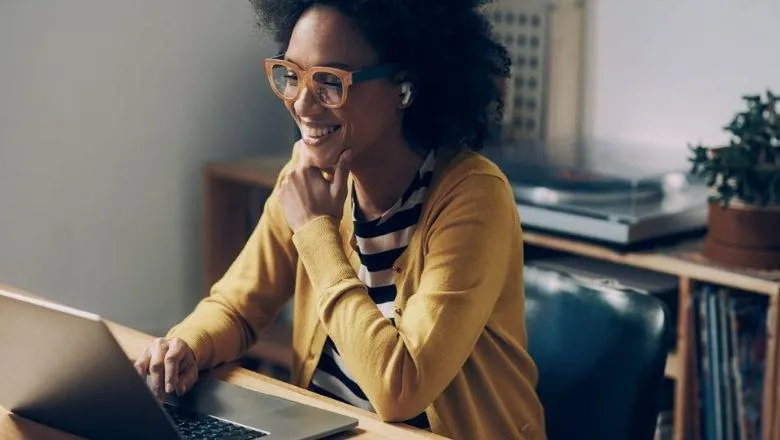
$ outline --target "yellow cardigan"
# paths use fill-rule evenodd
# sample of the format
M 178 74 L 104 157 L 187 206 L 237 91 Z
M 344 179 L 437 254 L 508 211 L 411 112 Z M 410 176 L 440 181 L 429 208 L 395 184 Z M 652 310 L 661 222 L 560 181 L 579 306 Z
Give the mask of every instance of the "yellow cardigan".
M 239 358 L 254 342 L 256 334 L 274 318 L 289 298 L 294 296 L 293 361 L 292 383 L 304 388 L 309 385 L 328 334 L 332 338 L 350 372 L 384 421 L 404 421 L 426 411 L 433 432 L 459 439 L 512 439 L 537 440 L 545 438 L 543 410 L 535 392 L 537 370 L 526 350 L 524 310 L 522 235 L 516 206 L 507 179 L 494 164 L 476 153 L 462 152 L 450 157 L 439 156 L 429 197 L 407 250 L 398 258 L 393 268 L 397 292 L 395 303 L 396 326 L 382 315 L 357 275 L 359 260 L 353 235 L 351 194 L 347 196 L 342 220 L 326 216 L 314 218 L 293 235 L 286 221 L 275 191 L 269 196 L 261 219 L 238 258 L 192 313 L 167 334 L 184 339 L 194 351 L 199 367 L 204 369 Z

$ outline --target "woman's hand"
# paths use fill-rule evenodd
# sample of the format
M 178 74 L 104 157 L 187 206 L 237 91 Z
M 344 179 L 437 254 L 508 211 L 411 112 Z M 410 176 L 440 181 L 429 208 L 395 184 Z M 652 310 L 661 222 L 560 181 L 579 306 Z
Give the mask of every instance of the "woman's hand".
M 328 215 L 340 219 L 342 215 L 347 192 L 347 179 L 351 162 L 351 150 L 345 150 L 339 157 L 331 181 L 326 180 L 322 170 L 313 166 L 307 156 L 304 148 L 299 148 L 299 140 L 295 147 L 298 153 L 298 162 L 294 168 L 289 171 L 280 184 L 279 193 L 279 199 L 288 224 L 294 232 L 309 221 L 319 216 Z
M 167 339 L 163 338 L 156 338 L 143 352 L 137 359 L 134 365 L 137 371 L 144 380 L 149 374 L 152 379 L 152 390 L 160 401 L 165 401 L 165 393 L 182 395 L 192 387 L 198 378 L 198 369 L 193 351 L 184 341 L 178 338 Z

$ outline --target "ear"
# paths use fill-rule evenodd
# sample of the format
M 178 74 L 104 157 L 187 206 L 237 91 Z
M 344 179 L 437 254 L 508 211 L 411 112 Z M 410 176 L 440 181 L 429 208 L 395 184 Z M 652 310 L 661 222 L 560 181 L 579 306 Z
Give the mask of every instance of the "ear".
M 400 108 L 407 108 L 412 103 L 413 97 L 413 84 L 408 81 L 401 83 L 401 99 Z
M 408 108 L 414 100 L 415 96 L 415 82 L 411 75 L 407 72 L 402 72 L 397 75 L 395 79 L 399 87 L 399 103 L 398 108 L 403 109 Z

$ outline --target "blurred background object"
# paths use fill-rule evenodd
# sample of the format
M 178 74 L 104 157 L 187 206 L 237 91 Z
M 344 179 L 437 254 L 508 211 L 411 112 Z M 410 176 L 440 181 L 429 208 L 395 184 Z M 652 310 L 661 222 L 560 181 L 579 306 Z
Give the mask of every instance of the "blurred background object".
M 276 151 L 289 151 L 293 134 L 289 115 L 268 88 L 261 61 L 278 50 L 263 33 L 256 31 L 254 12 L 247 1 L 221 2 L 194 0 L 111 2 L 92 0 L 30 1 L 0 1 L 0 280 L 157 335 L 184 316 L 202 295 L 202 164 L 207 161 L 243 157 Z

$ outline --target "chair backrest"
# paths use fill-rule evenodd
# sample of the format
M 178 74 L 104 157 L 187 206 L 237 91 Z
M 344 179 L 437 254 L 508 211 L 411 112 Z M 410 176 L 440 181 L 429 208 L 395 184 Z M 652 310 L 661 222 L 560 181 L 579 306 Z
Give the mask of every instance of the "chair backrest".
M 538 394 L 545 410 L 548 440 L 576 439 L 581 440 L 653 440 L 666 358 L 672 342 L 673 330 L 668 310 L 662 301 L 652 296 L 634 292 L 585 285 L 564 275 L 527 267 L 525 273 L 526 317 L 529 351 L 539 370 Z

